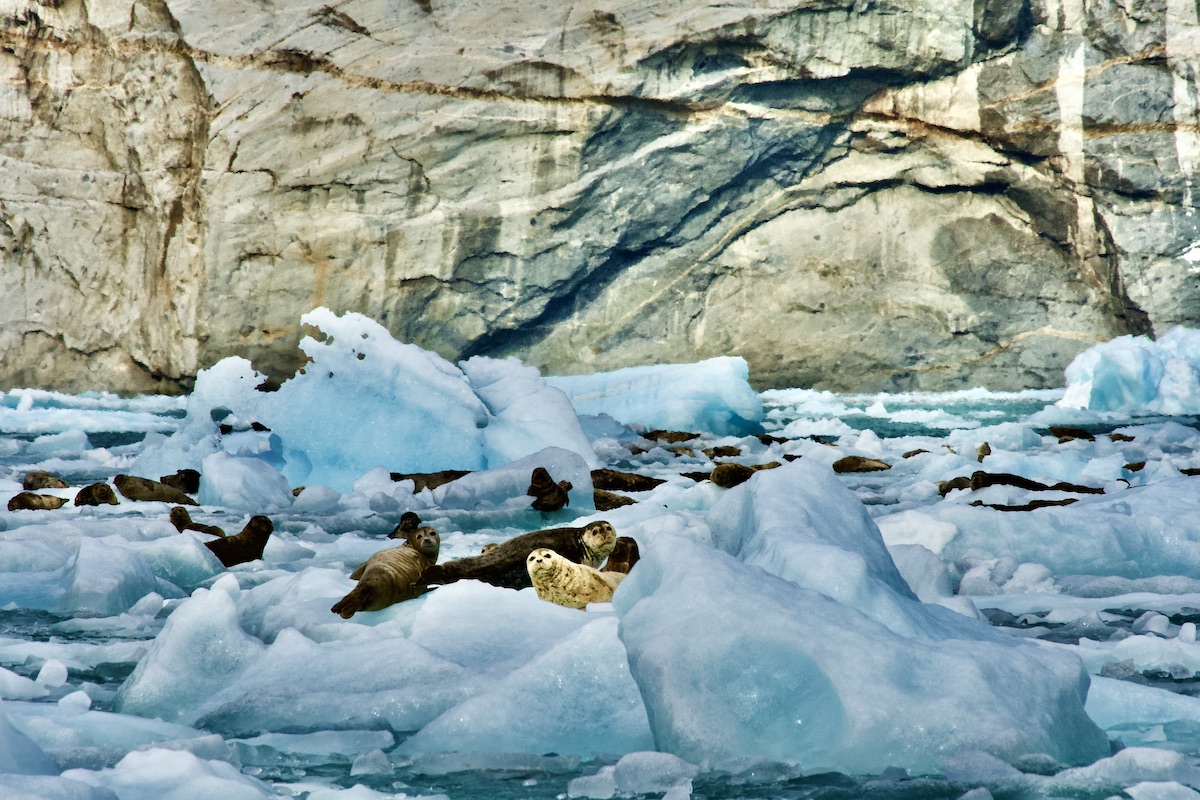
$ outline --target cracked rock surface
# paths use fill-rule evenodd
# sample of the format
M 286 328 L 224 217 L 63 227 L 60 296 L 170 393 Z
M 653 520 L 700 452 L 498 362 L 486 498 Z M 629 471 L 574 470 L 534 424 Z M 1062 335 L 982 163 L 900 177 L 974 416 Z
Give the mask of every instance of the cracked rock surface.
M 1192 0 L 772 0 L 738 5 L 702 2 L 529 2 L 514 8 L 484 0 L 9 0 L 0 11 L 0 386 L 157 391 L 185 390 L 197 370 L 233 353 L 282 378 L 296 368 L 299 316 L 317 305 L 366 313 L 400 337 L 450 357 L 515 355 L 554 374 L 732 354 L 747 358 L 756 385 L 872 390 L 1036 387 L 1060 384 L 1062 369 L 1080 349 L 1114 336 L 1200 324 L 1200 216 L 1194 215 L 1200 155 L 1196 65 L 1200 60 L 1200 24 Z

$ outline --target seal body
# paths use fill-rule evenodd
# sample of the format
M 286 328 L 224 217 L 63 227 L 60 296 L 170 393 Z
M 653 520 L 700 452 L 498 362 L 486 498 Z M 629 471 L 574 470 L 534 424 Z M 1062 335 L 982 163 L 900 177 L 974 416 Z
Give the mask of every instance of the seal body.
M 73 503 L 77 506 L 97 506 L 103 504 L 117 505 L 119 502 L 111 486 L 103 482 L 97 482 L 84 487 L 76 494 Z
M 347 620 L 359 611 L 376 611 L 405 600 L 415 598 L 427 589 L 421 579 L 423 571 L 435 564 L 440 547 L 440 536 L 434 528 L 425 527 L 414 530 L 405 544 L 378 552 L 352 572 L 350 578 L 358 581 L 358 585 L 330 609 Z
M 547 470 L 542 467 L 536 467 L 531 473 L 531 481 L 526 494 L 534 498 L 531 504 L 532 509 L 544 512 L 554 512 L 570 504 L 568 492 L 574 487 L 569 481 L 561 481 L 555 482 Z
M 171 503 L 177 505 L 200 505 L 197 501 L 190 497 L 179 489 L 160 482 L 136 476 L 120 474 L 114 477 L 113 482 L 120 494 L 128 499 L 138 501 L 158 501 Z
M 219 527 L 194 522 L 191 518 L 189 513 L 183 506 L 175 506 L 171 511 L 169 516 L 170 520 L 177 530 L 182 533 L 186 530 L 194 530 L 198 532 L 214 535 L 223 538 L 226 536 L 224 530 Z
M 34 470 L 24 474 L 22 482 L 22 488 L 28 491 L 35 491 L 43 489 L 58 489 L 69 488 L 69 484 L 64 480 L 47 471 L 41 470 Z
M 159 482 L 163 484 L 180 490 L 188 494 L 194 494 L 198 492 L 200 487 L 201 473 L 193 469 L 181 469 L 171 475 L 161 476 Z
M 567 607 L 581 609 L 590 603 L 610 602 L 615 589 L 625 577 L 624 573 L 612 572 L 603 572 L 587 565 L 575 563 L 564 558 L 550 549 L 540 548 L 535 550 L 527 557 L 526 566 L 531 582 L 539 597 L 543 600 Z
M 48 495 L 43 495 L 28 491 L 22 491 L 10 499 L 7 505 L 8 511 L 27 510 L 48 510 L 60 508 L 68 501 L 64 498 Z
M 564 527 L 531 532 L 517 536 L 477 556 L 452 561 L 429 568 L 421 579 L 427 584 L 446 584 L 465 579 L 476 579 L 501 587 L 519 589 L 532 585 L 526 565 L 526 560 L 530 553 L 540 548 L 550 549 L 569 561 L 597 568 L 613 550 L 617 537 L 612 525 L 605 521 L 596 521 L 582 528 Z
M 640 552 L 636 541 L 630 537 L 618 537 L 614 548 L 603 567 L 601 571 L 627 574 L 640 558 Z
M 229 567 L 261 558 L 270 535 L 273 531 L 273 524 L 268 517 L 259 515 L 251 518 L 243 530 L 235 535 L 206 542 L 204 544 L 221 562 L 225 567 Z

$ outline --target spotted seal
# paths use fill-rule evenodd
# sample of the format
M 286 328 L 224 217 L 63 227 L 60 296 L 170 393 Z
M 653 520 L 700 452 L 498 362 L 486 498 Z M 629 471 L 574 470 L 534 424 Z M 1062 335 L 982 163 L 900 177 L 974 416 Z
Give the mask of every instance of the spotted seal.
M 251 518 L 243 530 L 235 535 L 204 542 L 205 546 L 218 558 L 225 567 L 230 567 L 262 558 L 266 544 L 273 530 L 273 524 L 269 518 L 257 514 Z
M 45 470 L 32 470 L 24 475 L 22 481 L 22 489 L 29 491 L 36 491 L 44 489 L 60 489 L 69 488 L 69 484 L 61 478 Z
M 543 600 L 567 607 L 581 609 L 590 603 L 610 602 L 614 591 L 626 575 L 618 572 L 603 572 L 587 565 L 573 563 L 548 548 L 535 549 L 526 559 L 526 568 L 538 597 Z
M 434 528 L 422 527 L 413 531 L 404 544 L 377 552 L 352 572 L 350 578 L 358 581 L 357 586 L 330 609 L 347 620 L 357 611 L 377 611 L 399 602 L 416 597 L 427 589 L 421 579 L 422 572 L 435 564 L 440 548 L 440 536 Z
M 613 550 L 617 536 L 611 524 L 603 520 L 593 522 L 582 528 L 566 527 L 547 529 L 519 535 L 478 556 L 460 559 L 433 566 L 426 570 L 421 580 L 428 584 L 446 584 L 465 579 L 477 579 L 500 587 L 520 589 L 531 585 L 525 561 L 531 552 L 540 548 L 549 548 L 570 561 L 597 568 Z

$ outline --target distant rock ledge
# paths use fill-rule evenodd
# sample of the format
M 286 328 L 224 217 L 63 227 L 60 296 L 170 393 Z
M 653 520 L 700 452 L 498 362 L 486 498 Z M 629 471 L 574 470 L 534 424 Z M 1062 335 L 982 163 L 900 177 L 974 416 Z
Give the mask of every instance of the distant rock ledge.
M 730 355 L 745 357 L 755 386 L 874 390 L 1061 386 L 1063 369 L 1078 352 L 1099 341 L 1200 323 L 1200 215 L 1193 215 L 1200 145 L 1195 64 L 1200 31 L 1193 3 L 1144 11 L 1131 4 L 1049 0 L 814 2 L 735 7 L 697 2 L 665 6 L 616 0 L 581 6 L 534 2 L 499 10 L 485 3 L 362 0 L 332 8 L 321 0 L 268 4 L 164 0 L 15 0 L 0 15 L 0 385 L 138 392 L 186 390 L 198 370 L 236 353 L 279 378 L 299 367 L 300 315 L 318 306 L 367 314 L 398 337 L 450 358 L 517 355 L 548 373 L 571 374 Z

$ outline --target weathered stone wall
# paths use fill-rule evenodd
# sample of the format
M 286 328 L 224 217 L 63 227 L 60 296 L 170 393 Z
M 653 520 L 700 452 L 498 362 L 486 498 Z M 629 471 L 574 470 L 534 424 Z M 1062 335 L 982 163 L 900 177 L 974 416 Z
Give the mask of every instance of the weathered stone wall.
M 0 0 L 0 381 L 0 385 L 168 391 L 223 356 L 240 353 L 279 377 L 296 368 L 299 315 L 317 305 L 369 314 L 401 337 L 451 357 L 515 354 L 549 372 L 579 372 L 724 354 L 744 355 L 756 385 L 862 389 L 1020 388 L 1060 384 L 1062 368 L 1078 350 L 1116 335 L 1200 324 L 1200 218 L 1192 215 L 1200 149 L 1196 66 L 1200 61 L 1200 26 L 1193 0 L 770 0 L 736 7 L 698 2 L 528 3 L 513 9 L 485 0 L 119 0 Z

